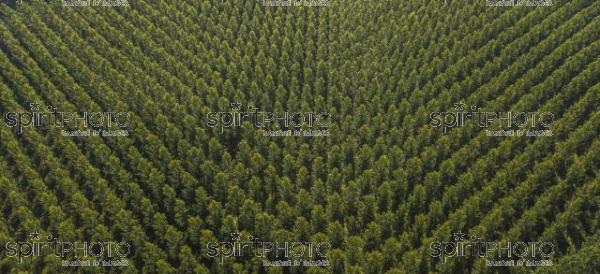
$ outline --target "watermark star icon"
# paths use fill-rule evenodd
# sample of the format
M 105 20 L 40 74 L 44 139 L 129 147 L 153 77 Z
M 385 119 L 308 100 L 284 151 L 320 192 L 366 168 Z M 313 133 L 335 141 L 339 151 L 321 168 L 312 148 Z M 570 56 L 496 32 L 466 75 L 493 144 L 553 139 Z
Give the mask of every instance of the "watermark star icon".
M 462 101 L 457 102 L 459 103 L 455 103 L 453 104 L 456 110 L 458 111 L 462 111 L 464 109 L 465 103 Z
M 243 105 L 239 102 L 232 102 L 234 103 L 230 103 L 231 108 L 234 110 L 240 110 L 242 106 Z
M 454 239 L 457 241 L 463 240 L 466 235 L 466 234 L 461 231 L 457 231 L 459 232 L 453 233 L 454 235 Z
M 239 240 L 242 234 L 238 232 L 235 232 L 230 234 L 232 238 L 233 241 L 235 241 Z
M 38 102 L 34 102 L 29 104 L 30 105 L 30 109 L 33 111 L 39 111 L 40 109 L 41 104 L 38 103 Z
M 40 235 L 42 235 L 36 231 L 30 233 L 30 238 L 33 240 L 38 240 Z

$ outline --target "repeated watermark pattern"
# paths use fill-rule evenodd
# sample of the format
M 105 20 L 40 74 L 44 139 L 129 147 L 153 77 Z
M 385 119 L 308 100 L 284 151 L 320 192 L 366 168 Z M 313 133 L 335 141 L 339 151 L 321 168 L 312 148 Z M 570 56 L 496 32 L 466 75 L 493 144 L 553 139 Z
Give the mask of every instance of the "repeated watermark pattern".
M 453 234 L 453 241 L 449 242 L 443 242 L 435 241 L 430 244 L 430 255 L 435 258 L 440 258 L 443 263 L 446 263 L 448 258 L 459 257 L 478 257 L 486 259 L 486 266 L 490 267 L 499 266 L 550 266 L 554 263 L 549 259 L 554 253 L 554 244 L 551 242 L 526 242 L 520 241 L 516 242 L 506 241 L 502 242 L 486 241 L 475 235 L 470 236 L 465 233 L 459 231 Z
M 485 0 L 486 6 L 491 7 L 534 7 L 553 6 L 553 0 Z
M 279 112 L 259 111 L 259 109 L 251 105 L 247 105 L 247 111 L 243 111 L 243 106 L 240 102 L 235 102 L 230 104 L 232 111 L 224 112 L 209 112 L 207 115 L 207 124 L 209 127 L 218 128 L 220 134 L 222 134 L 226 128 L 237 127 L 241 127 L 244 122 L 248 122 L 255 127 L 264 129 L 263 136 L 272 137 L 299 136 L 312 137 L 325 136 L 329 136 L 328 128 L 332 122 L 332 115 L 328 112 Z M 275 124 L 277 124 L 284 129 L 274 130 L 268 130 L 267 128 Z
M 36 102 L 30 104 L 30 112 L 7 112 L 4 116 L 6 125 L 12 128 L 16 128 L 18 134 L 22 134 L 25 129 L 32 127 L 57 127 L 62 129 L 60 133 L 64 136 L 73 137 L 101 136 L 105 137 L 114 136 L 129 136 L 129 132 L 127 128 L 130 124 L 131 118 L 129 112 L 64 112 L 59 110 L 51 105 L 44 106 Z
M 262 5 L 266 7 L 321 7 L 330 6 L 330 1 L 328 0 L 262 0 Z
M 293 266 L 300 267 L 317 266 L 324 267 L 329 266 L 329 262 L 326 258 L 329 256 L 331 249 L 331 244 L 327 242 L 300 242 L 298 241 L 292 242 L 262 241 L 258 238 L 250 234 L 245 236 L 239 232 L 231 233 L 231 240 L 223 242 L 209 242 L 207 245 L 207 256 L 213 258 L 218 258 L 220 263 L 224 263 L 225 258 L 238 257 L 254 257 L 263 259 L 263 266 L 267 267 L 274 266 Z
M 44 237 L 41 233 L 34 231 L 29 234 L 29 239 L 25 241 L 11 241 L 6 243 L 2 252 L 8 257 L 17 258 L 21 264 L 25 259 L 39 257 L 54 256 L 61 259 L 61 266 L 71 267 L 75 266 L 79 267 L 84 266 L 97 267 L 118 266 L 120 267 L 129 266 L 129 262 L 126 258 L 131 252 L 131 245 L 126 242 L 116 242 L 108 241 L 104 242 L 70 241 L 62 241 L 50 234 Z
M 515 112 L 509 111 L 505 112 L 487 111 L 483 111 L 475 105 L 472 105 L 470 109 L 465 111 L 465 102 L 454 103 L 455 110 L 446 112 L 431 112 L 429 116 L 429 125 L 435 128 L 442 127 L 445 135 L 449 128 L 460 127 L 468 125 L 483 128 L 487 128 L 495 123 L 501 130 L 486 130 L 486 135 L 495 137 L 512 136 L 552 136 L 552 131 L 548 129 L 554 124 L 555 115 L 551 112 Z
M 128 0 L 61 0 L 62 6 L 65 7 L 114 7 L 129 6 L 129 4 Z

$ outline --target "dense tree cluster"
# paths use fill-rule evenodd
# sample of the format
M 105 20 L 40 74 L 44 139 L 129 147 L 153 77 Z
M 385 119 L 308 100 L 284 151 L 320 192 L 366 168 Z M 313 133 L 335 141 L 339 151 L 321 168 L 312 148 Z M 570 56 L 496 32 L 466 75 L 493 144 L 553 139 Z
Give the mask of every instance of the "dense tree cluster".
M 64 7 L 58 2 L 36 0 L 0 5 L 0 112 L 27 112 L 32 101 L 70 112 L 94 111 L 129 112 L 131 120 L 129 137 L 65 137 L 57 127 L 29 129 L 21 134 L 0 122 L 0 244 L 26 240 L 34 230 L 67 241 L 125 241 L 131 244 L 130 267 L 109 269 L 117 273 L 451 273 L 504 271 L 486 267 L 484 258 L 459 257 L 443 262 L 429 254 L 432 241 L 449 241 L 455 231 L 464 231 L 491 241 L 549 241 L 555 243 L 552 268 L 528 268 L 527 271 L 592 273 L 600 258 L 600 138 L 600 1 L 556 1 L 552 7 L 491 8 L 477 1 L 333 1 L 326 7 L 264 7 L 261 1 L 129 1 L 129 7 Z M 479 127 L 454 127 L 447 134 L 429 125 L 429 112 L 450 110 L 457 101 L 499 111 L 553 112 L 553 136 L 528 138 L 492 138 Z M 234 101 L 272 112 L 327 111 L 333 116 L 329 137 L 267 137 L 249 123 L 222 132 L 206 125 L 206 113 L 229 110 Z M 330 242 L 329 267 L 264 267 L 261 258 L 243 256 L 228 258 L 225 263 L 207 255 L 207 243 L 227 241 L 237 231 L 271 241 Z M 0 273 L 62 273 L 61 259 L 50 256 L 31 258 L 24 263 L 2 255 Z M 97 268 L 79 268 L 82 273 L 97 273 Z

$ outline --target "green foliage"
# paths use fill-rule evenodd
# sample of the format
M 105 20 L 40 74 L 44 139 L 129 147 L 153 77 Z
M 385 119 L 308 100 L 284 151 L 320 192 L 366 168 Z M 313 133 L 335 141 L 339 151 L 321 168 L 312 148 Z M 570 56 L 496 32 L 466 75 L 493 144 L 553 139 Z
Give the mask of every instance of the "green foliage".
M 114 273 L 493 273 L 497 272 L 594 273 L 599 267 L 600 190 L 598 172 L 600 168 L 600 40 L 600 1 L 555 1 L 551 7 L 490 8 L 477 1 L 331 1 L 328 7 L 264 7 L 261 1 L 129 1 L 130 7 L 65 7 L 51 1 L 34 0 L 0 4 L 0 112 L 27 112 L 32 101 L 70 112 L 93 111 L 129 112 L 132 118 L 128 137 L 65 137 L 58 128 L 28 129 L 21 134 L 0 122 L 0 244 L 27 239 L 32 230 L 55 235 L 63 241 L 127 241 L 132 247 L 128 268 L 109 268 Z M 555 244 L 552 268 L 490 269 L 483 258 L 456 258 L 443 262 L 429 255 L 430 243 L 447 240 L 458 230 L 492 241 L 549 241 Z M 458 101 L 500 111 L 549 111 L 555 115 L 552 137 L 492 138 L 479 127 L 455 127 L 446 134 L 429 125 L 429 112 L 448 111 Z M 266 137 L 250 123 L 223 131 L 206 125 L 206 113 L 227 111 L 234 102 L 271 112 L 330 112 L 333 118 L 328 137 Z M 228 241 L 237 231 L 267 241 L 307 241 L 331 243 L 327 267 L 264 267 L 262 258 L 243 256 L 221 260 L 207 255 L 208 243 Z M 0 273 L 64 273 L 58 258 L 47 256 L 20 263 L 14 258 L 0 255 Z M 95 273 L 96 269 L 81 268 L 81 273 Z

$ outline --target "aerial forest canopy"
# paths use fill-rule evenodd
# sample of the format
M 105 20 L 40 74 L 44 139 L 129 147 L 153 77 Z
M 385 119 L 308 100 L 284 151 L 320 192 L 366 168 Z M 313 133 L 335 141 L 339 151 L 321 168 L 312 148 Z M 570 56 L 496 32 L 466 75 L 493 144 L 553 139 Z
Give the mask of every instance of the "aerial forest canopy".
M 0 8 L 0 273 L 497 273 L 600 273 L 600 0 L 50 0 L 2 0 Z

